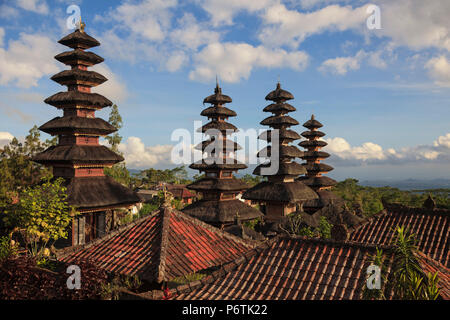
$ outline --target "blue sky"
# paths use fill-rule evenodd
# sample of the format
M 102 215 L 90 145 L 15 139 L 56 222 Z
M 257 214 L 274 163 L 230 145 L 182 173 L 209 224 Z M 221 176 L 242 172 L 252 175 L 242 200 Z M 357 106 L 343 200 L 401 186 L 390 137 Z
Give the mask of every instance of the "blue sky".
M 232 107 L 239 115 L 229 120 L 239 128 L 261 128 L 259 122 L 267 116 L 261 111 L 267 104 L 264 98 L 280 78 L 282 86 L 294 94 L 293 105 L 298 109 L 292 116 L 303 124 L 313 112 L 323 124 L 332 157 L 327 162 L 336 168 L 330 175 L 340 180 L 349 176 L 363 179 L 450 178 L 450 19 L 450 3 L 445 0 L 435 0 L 431 3 L 417 0 L 380 1 L 280 0 L 202 0 L 94 1 L 0 0 L 0 143 L 6 143 L 12 136 L 23 137 L 34 124 L 40 125 L 60 114 L 57 110 L 43 103 L 43 99 L 65 89 L 48 78 L 66 67 L 52 57 L 68 49 L 55 42 L 70 32 L 66 27 L 66 8 L 73 3 L 79 5 L 87 33 L 98 39 L 102 45 L 92 50 L 106 59 L 96 70 L 108 77 L 109 81 L 95 89 L 119 105 L 125 126 L 119 131 L 124 138 L 122 148 L 129 168 L 170 167 L 171 133 L 179 127 L 193 131 L 193 120 L 201 120 L 202 100 L 213 91 L 217 74 L 224 92 L 233 98 Z M 369 30 L 366 21 L 371 14 L 366 11 L 369 2 L 380 6 L 381 30 Z M 104 118 L 108 117 L 108 109 L 99 114 Z

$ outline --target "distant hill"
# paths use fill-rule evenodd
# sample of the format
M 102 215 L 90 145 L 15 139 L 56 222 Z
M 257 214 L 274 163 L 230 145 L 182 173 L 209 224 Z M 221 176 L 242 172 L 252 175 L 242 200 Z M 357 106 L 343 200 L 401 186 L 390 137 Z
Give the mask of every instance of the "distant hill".
M 431 189 L 450 188 L 450 179 L 432 179 L 428 180 L 412 179 L 406 179 L 404 180 L 370 180 L 360 181 L 359 184 L 363 186 L 377 187 L 381 187 L 388 186 L 396 188 L 403 190 L 414 190 Z

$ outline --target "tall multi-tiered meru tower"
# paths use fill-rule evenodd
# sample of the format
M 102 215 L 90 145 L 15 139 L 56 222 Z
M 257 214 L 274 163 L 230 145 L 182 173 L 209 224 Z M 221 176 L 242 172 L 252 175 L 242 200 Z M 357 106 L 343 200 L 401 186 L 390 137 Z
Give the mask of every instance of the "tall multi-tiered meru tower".
M 325 133 L 318 130 L 318 129 L 324 126 L 312 115 L 310 120 L 309 120 L 302 125 L 308 129 L 301 134 L 306 140 L 299 143 L 300 146 L 306 149 L 306 150 L 301 158 L 307 162 L 303 165 L 307 171 L 306 175 L 297 179 L 312 188 L 319 195 L 319 199 L 306 202 L 304 206 L 305 211 L 312 213 L 326 205 L 327 203 L 336 201 L 340 199 L 330 190 L 337 182 L 329 177 L 322 175 L 333 170 L 334 168 L 322 162 L 321 161 L 331 156 L 326 152 L 320 150 L 328 144 L 319 138 L 325 137 Z
M 184 208 L 183 212 L 218 227 L 224 227 L 232 224 L 238 219 L 244 221 L 254 219 L 261 216 L 261 212 L 235 197 L 248 188 L 247 184 L 233 176 L 233 172 L 247 168 L 245 164 L 238 162 L 233 156 L 236 150 L 241 148 L 236 142 L 227 139 L 227 136 L 237 131 L 237 127 L 226 121 L 230 117 L 236 117 L 236 112 L 224 106 L 224 104 L 233 102 L 229 96 L 222 94 L 221 89 L 217 83 L 214 95 L 207 96 L 202 103 L 212 104 L 202 111 L 201 115 L 207 117 L 210 121 L 198 130 L 210 137 L 195 147 L 205 155 L 201 161 L 191 164 L 190 168 L 204 173 L 205 177 L 186 187 L 201 193 L 202 199 Z
M 291 213 L 297 211 L 302 211 L 302 204 L 306 201 L 318 198 L 317 194 L 311 189 L 301 182 L 293 180 L 300 175 L 306 173 L 306 169 L 302 165 L 294 160 L 304 155 L 296 146 L 290 145 L 290 143 L 301 138 L 297 133 L 289 128 L 293 126 L 298 125 L 297 121 L 287 114 L 296 110 L 293 106 L 286 102 L 294 98 L 291 93 L 281 88 L 280 83 L 278 83 L 276 89 L 268 94 L 265 99 L 274 102 L 263 109 L 263 111 L 272 113 L 272 115 L 260 122 L 272 129 L 262 133 L 259 138 L 267 141 L 272 144 L 262 150 L 258 153 L 258 157 L 263 158 L 270 158 L 269 161 L 258 166 L 253 173 L 267 177 L 267 181 L 262 182 L 244 192 L 243 198 L 265 205 L 265 219 L 270 222 L 274 222 Z M 270 173 L 270 167 L 278 169 Z M 277 141 L 275 141 L 275 137 L 278 137 Z
M 91 88 L 101 84 L 108 80 L 102 75 L 87 68 L 105 60 L 94 53 L 84 50 L 101 45 L 98 41 L 84 32 L 84 27 L 80 26 L 77 30 L 61 39 L 59 43 L 73 49 L 56 55 L 55 59 L 72 68 L 55 74 L 51 79 L 60 84 L 68 87 L 68 91 L 57 93 L 46 99 L 45 103 L 63 110 L 63 116 L 52 119 L 39 128 L 42 131 L 58 137 L 58 144 L 35 156 L 33 160 L 44 165 L 53 167 L 53 176 L 65 178 L 67 188 L 69 204 L 75 206 L 80 215 L 73 220 L 71 231 L 71 241 L 72 245 L 84 244 L 108 232 L 114 225 L 114 209 L 128 207 L 140 201 L 139 197 L 131 190 L 123 186 L 104 174 L 104 169 L 124 160 L 122 156 L 99 144 L 99 137 L 115 132 L 116 128 L 100 118 L 95 117 L 95 111 L 112 105 L 111 101 L 99 94 L 91 92 Z

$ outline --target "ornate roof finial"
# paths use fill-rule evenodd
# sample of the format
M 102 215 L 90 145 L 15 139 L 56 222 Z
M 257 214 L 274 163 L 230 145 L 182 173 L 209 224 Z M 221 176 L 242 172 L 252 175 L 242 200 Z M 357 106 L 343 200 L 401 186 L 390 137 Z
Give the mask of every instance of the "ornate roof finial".
M 215 93 L 219 93 L 221 92 L 221 88 L 219 87 L 219 83 L 218 76 L 216 73 L 216 84 Z
M 171 203 L 173 198 L 171 193 L 169 192 L 167 192 L 166 185 L 164 185 L 163 188 L 163 202 L 162 206 L 165 207 L 171 207 L 172 205 Z
M 314 114 L 312 114 L 311 119 L 311 120 L 315 120 L 315 118 Z
M 79 24 L 78 28 L 81 33 L 84 33 L 84 29 L 86 25 L 83 21 L 82 23 L 81 16 L 80 14 Z

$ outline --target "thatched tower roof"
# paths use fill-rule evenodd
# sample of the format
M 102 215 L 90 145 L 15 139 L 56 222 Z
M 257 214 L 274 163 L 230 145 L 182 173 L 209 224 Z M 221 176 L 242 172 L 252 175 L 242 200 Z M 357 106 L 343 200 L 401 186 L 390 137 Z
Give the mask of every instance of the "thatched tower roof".
M 124 160 L 122 156 L 99 144 L 99 136 L 105 136 L 118 130 L 103 119 L 95 117 L 95 111 L 112 105 L 111 101 L 100 94 L 91 92 L 91 88 L 100 85 L 108 79 L 97 72 L 88 70 L 90 66 L 103 62 L 103 58 L 91 52 L 84 50 L 101 45 L 98 41 L 84 32 L 83 26 L 62 39 L 58 42 L 73 49 L 56 55 L 55 59 L 71 67 L 71 69 L 62 71 L 51 77 L 52 80 L 67 87 L 67 91 L 57 93 L 47 98 L 44 102 L 64 111 L 64 116 L 56 117 L 42 125 L 39 130 L 58 137 L 58 144 L 36 155 L 33 160 L 44 165 L 53 167 L 54 176 L 64 178 L 66 182 L 69 204 L 73 205 L 81 212 L 103 211 L 107 209 L 130 205 L 142 201 L 137 194 L 108 177 L 104 175 L 103 168 L 111 166 Z

